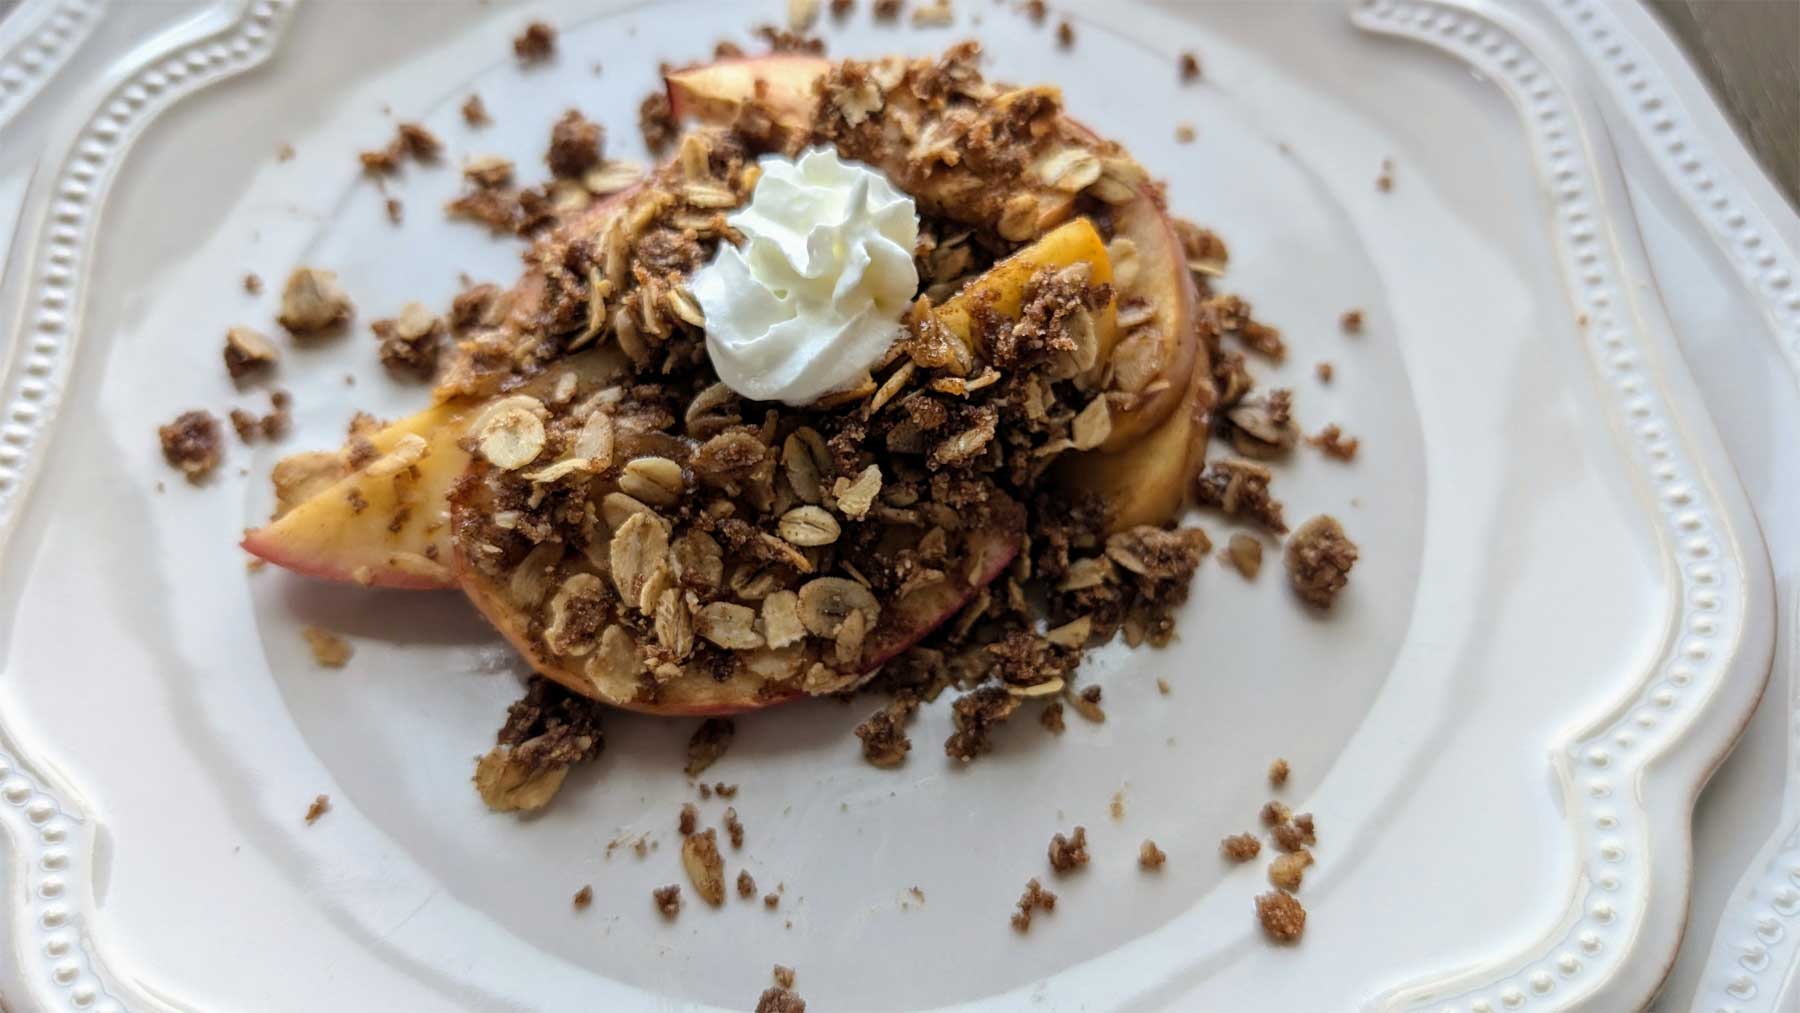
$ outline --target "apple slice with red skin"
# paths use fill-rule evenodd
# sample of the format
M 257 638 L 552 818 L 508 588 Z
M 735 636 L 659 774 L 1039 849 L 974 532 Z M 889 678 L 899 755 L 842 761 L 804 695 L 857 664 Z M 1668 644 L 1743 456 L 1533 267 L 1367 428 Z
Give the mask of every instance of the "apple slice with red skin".
M 640 700 L 638 678 L 632 673 L 590 675 L 587 667 L 605 656 L 598 646 L 585 656 L 554 655 L 533 632 L 533 615 L 514 601 L 501 580 L 474 565 L 460 547 L 453 558 L 461 586 L 475 607 L 537 672 L 578 693 L 624 709 L 664 716 L 710 716 L 757 710 L 804 696 L 795 674 L 768 681 L 741 666 L 723 681 L 715 678 L 710 670 L 695 664 L 684 674 L 661 684 L 656 700 Z M 858 672 L 871 673 L 933 632 L 1007 569 L 1020 547 L 1025 513 L 1009 500 L 993 506 L 987 524 L 967 534 L 966 557 L 972 561 L 968 575 L 951 576 L 936 586 L 920 589 L 885 607 L 874 629 L 867 636 Z M 478 517 L 493 508 L 486 500 L 485 465 L 477 460 L 451 503 L 453 527 L 461 528 L 465 516 Z
M 451 565 L 448 496 L 471 462 L 470 454 L 459 444 L 486 401 L 467 397 L 449 400 L 385 427 L 368 438 L 377 456 L 260 529 L 247 533 L 241 544 L 251 554 L 294 572 L 323 579 L 393 589 L 430 590 L 458 587 Z M 573 372 L 584 387 L 596 388 L 623 374 L 629 362 L 614 346 L 566 357 L 511 392 L 544 394 L 563 373 Z M 424 439 L 427 454 L 402 474 L 370 474 L 371 466 L 410 435 Z
M 664 75 L 671 111 L 676 120 L 691 118 L 722 126 L 733 123 L 746 98 L 762 93 L 766 107 L 777 125 L 787 130 L 810 130 L 819 99 L 813 87 L 830 69 L 830 61 L 818 57 L 790 54 L 725 59 L 670 71 Z

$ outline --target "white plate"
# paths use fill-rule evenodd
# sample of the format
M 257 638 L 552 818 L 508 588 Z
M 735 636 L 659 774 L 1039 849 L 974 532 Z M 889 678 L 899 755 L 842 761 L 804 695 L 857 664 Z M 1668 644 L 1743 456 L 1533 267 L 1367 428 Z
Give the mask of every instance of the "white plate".
M 546 5 L 563 38 L 554 66 L 519 71 L 506 42 L 531 13 L 473 4 L 117 8 L 88 43 L 106 74 L 74 75 L 58 114 L 41 113 L 37 167 L 0 294 L 21 324 L 8 364 L 0 452 L 5 748 L 0 814 L 11 838 L 12 994 L 52 1007 L 241 1009 L 748 1006 L 777 961 L 800 969 L 800 991 L 819 1009 L 1049 1006 L 1054 1008 L 1631 1007 L 1650 996 L 1673 958 L 1687 895 L 1689 806 L 1761 693 L 1772 641 L 1772 594 L 1758 530 L 1672 342 L 1600 114 L 1545 17 L 1508 8 L 1394 0 L 1364 7 L 1203 8 L 1180 22 L 1150 10 L 1080 17 L 1072 53 L 1008 8 L 964 2 L 959 31 L 872 28 L 865 14 L 830 37 L 838 55 L 935 49 L 971 30 L 986 43 L 996 75 L 1064 83 L 1070 105 L 1170 179 L 1173 207 L 1219 229 L 1233 247 L 1231 283 L 1288 333 L 1296 354 L 1268 378 L 1297 387 L 1308 427 L 1338 420 L 1366 443 L 1349 468 L 1303 453 L 1282 477 L 1291 515 L 1336 512 L 1364 548 L 1351 591 L 1325 621 L 1297 609 L 1273 570 L 1252 586 L 1209 564 L 1168 652 L 1108 650 L 1092 664 L 1113 718 L 1051 739 L 1027 719 L 1005 732 L 998 753 L 965 770 L 940 757 L 944 708 L 925 715 L 903 771 L 867 768 L 848 733 L 864 709 L 814 702 L 739 721 L 738 743 L 710 776 L 737 783 L 749 842 L 727 861 L 788 892 L 778 914 L 743 902 L 660 921 L 647 893 L 681 877 L 673 842 L 685 724 L 616 718 L 605 755 L 537 820 L 487 815 L 466 780 L 517 685 L 507 654 L 455 597 L 363 592 L 245 571 L 231 534 L 266 514 L 269 449 L 239 449 L 208 489 L 187 489 L 156 458 L 153 427 L 184 408 L 245 403 L 218 369 L 218 337 L 230 323 L 270 324 L 274 300 L 237 289 L 246 268 L 273 279 L 301 261 L 339 270 L 366 322 L 413 298 L 446 302 L 460 271 L 503 281 L 517 271 L 514 253 L 437 215 L 455 170 L 409 170 L 392 185 L 408 216 L 394 229 L 351 155 L 389 135 L 389 115 L 425 120 L 458 157 L 492 150 L 535 162 L 551 119 L 576 104 L 608 123 L 614 151 L 635 150 L 634 112 L 661 59 L 693 59 L 753 21 L 737 4 Z M 1300 947 L 1268 946 L 1250 914 L 1262 866 L 1226 867 L 1215 842 L 1253 824 L 1275 754 L 1296 768 L 1286 798 L 1317 813 L 1322 843 L 1302 896 L 1312 915 Z M 300 429 L 281 449 L 334 442 L 350 410 L 402 411 L 420 392 L 372 381 L 373 343 L 362 332 L 284 363 Z M 1087 825 L 1095 864 L 1052 885 L 1064 900 L 1023 937 L 1005 919 L 1052 832 Z M 340 673 L 313 667 L 297 631 L 311 621 L 354 635 L 356 659 Z M 649 830 L 661 845 L 646 859 L 604 853 L 608 839 Z M 455 108 L 475 88 L 499 122 L 471 132 Z M 1178 84 L 1175 53 L 1202 53 L 1206 84 Z M 1146 836 L 1172 856 L 1155 877 L 1134 864 Z M 1368 334 L 1346 339 L 1335 322 L 1352 305 L 1368 311 Z M 314 827 L 299 817 L 321 791 L 334 808 Z M 572 913 L 568 896 L 592 882 L 594 908 Z M 1396 163 L 1393 193 L 1373 186 L 1384 157 Z M 1328 389 L 1311 378 L 1320 358 L 1339 367 Z

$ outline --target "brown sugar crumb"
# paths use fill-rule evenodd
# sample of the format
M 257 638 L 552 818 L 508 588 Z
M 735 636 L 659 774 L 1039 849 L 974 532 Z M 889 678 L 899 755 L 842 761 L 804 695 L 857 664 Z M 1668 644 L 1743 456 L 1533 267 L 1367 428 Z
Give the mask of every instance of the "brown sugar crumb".
M 1054 734 L 1061 734 L 1065 728 L 1063 704 L 1059 701 L 1051 701 L 1042 710 L 1039 717 L 1040 724 L 1047 730 Z
M 1060 833 L 1053 836 L 1048 847 L 1048 859 L 1053 870 L 1059 873 L 1066 873 L 1085 866 L 1089 860 L 1086 837 L 1085 826 L 1076 825 L 1070 838 Z
M 1184 82 L 1190 82 L 1198 80 L 1202 73 L 1197 55 L 1191 51 L 1187 51 L 1180 54 L 1179 63 L 1180 78 Z
M 699 813 L 697 807 L 690 802 L 681 807 L 678 819 L 678 832 L 685 837 L 694 833 L 697 828 L 697 824 Z
M 1246 579 L 1254 579 L 1260 571 L 1263 555 L 1263 546 L 1261 541 L 1250 535 L 1241 532 L 1232 534 L 1222 557 Z
M 314 626 L 307 626 L 302 629 L 302 635 L 306 640 L 315 662 L 322 667 L 342 669 L 352 655 L 352 649 L 348 642 L 333 633 Z
M 1014 929 L 1022 933 L 1028 932 L 1035 911 L 1053 912 L 1057 901 L 1057 896 L 1054 892 L 1044 889 L 1038 879 L 1031 878 L 1016 905 L 1017 909 L 1010 919 Z
M 1290 943 L 1299 939 L 1304 930 L 1306 914 L 1301 904 L 1289 894 L 1277 890 L 1257 897 L 1255 903 L 1258 918 L 1266 934 L 1276 942 Z
M 1175 136 L 1178 143 L 1187 144 L 1194 142 L 1197 137 L 1197 130 L 1192 124 L 1186 123 L 1177 124 L 1175 131 Z
M 405 305 L 397 317 L 372 321 L 371 330 L 380 342 L 379 357 L 384 366 L 393 372 L 427 378 L 435 371 L 443 336 L 447 329 L 443 320 L 421 303 L 412 302 Z
M 1032 21 L 1040 23 L 1044 21 L 1047 15 L 1047 6 L 1044 0 L 1028 0 L 1025 6 L 1025 11 Z
M 738 817 L 734 807 L 727 807 L 723 817 L 723 823 L 733 849 L 741 849 L 744 839 L 744 828 Z
M 1321 383 L 1327 384 L 1331 383 L 1334 377 L 1334 365 L 1328 361 L 1321 361 L 1315 365 L 1315 375 Z
M 1305 869 L 1315 863 L 1312 855 L 1303 848 L 1290 853 L 1277 856 L 1271 863 L 1268 869 L 1268 878 L 1271 884 L 1289 892 L 1297 891 L 1301 885 Z
M 1260 818 L 1263 825 L 1272 827 L 1287 823 L 1291 817 L 1291 811 L 1288 806 L 1278 801 L 1271 800 L 1260 810 Z
M 1297 852 L 1304 849 L 1308 842 L 1306 834 L 1298 827 L 1290 823 L 1284 823 L 1275 826 L 1271 829 L 1271 834 L 1277 848 L 1285 852 Z
M 755 1008 L 755 1013 L 805 1013 L 806 1005 L 804 1001 L 799 995 L 788 988 L 778 986 L 766 989 L 761 995 Z
M 725 896 L 725 888 L 722 857 L 717 849 L 716 832 L 710 828 L 686 837 L 682 842 L 681 853 L 683 867 L 693 888 L 706 903 L 716 907 L 722 904 Z
M 957 730 L 945 741 L 945 753 L 953 758 L 968 762 L 992 749 L 991 733 L 1015 712 L 1021 699 L 1001 687 L 990 686 L 979 689 L 956 700 L 952 706 L 954 724 Z
M 354 310 L 347 295 L 338 283 L 334 272 L 317 268 L 301 267 L 291 273 L 284 287 L 281 310 L 277 320 L 290 332 L 297 335 L 313 334 L 331 327 L 345 320 Z
M 1058 26 L 1056 34 L 1058 45 L 1064 48 L 1069 48 L 1073 46 L 1076 36 L 1070 21 L 1064 20 Z
M 904 4 L 903 0 L 875 0 L 873 7 L 873 15 L 877 20 L 890 21 L 896 19 L 902 11 Z
M 690 738 L 687 749 L 686 775 L 696 777 L 723 756 L 729 747 L 735 735 L 735 722 L 728 718 L 706 718 Z
M 1320 450 L 1327 456 L 1340 461 L 1350 461 L 1354 459 L 1360 445 L 1359 437 L 1345 437 L 1339 426 L 1334 423 L 1328 425 L 1316 435 L 1307 438 L 1306 443 Z
M 554 28 L 542 21 L 532 21 L 513 41 L 513 50 L 516 58 L 527 64 L 540 62 L 548 59 L 554 54 L 557 36 Z
M 1358 558 L 1358 548 L 1345 534 L 1340 523 L 1330 515 L 1320 515 L 1304 523 L 1288 541 L 1285 560 L 1294 589 L 1307 602 L 1323 608 L 1329 608 L 1340 591 L 1347 585 L 1349 573 Z
M 589 120 L 577 110 L 569 109 L 553 126 L 550 143 L 545 159 L 553 174 L 561 178 L 578 177 L 600 163 L 603 154 L 604 132 L 600 125 Z
M 747 870 L 740 870 L 736 880 L 736 891 L 741 899 L 752 899 L 757 894 L 757 888 L 754 878 Z
M 490 124 L 492 120 L 481 97 L 477 94 L 472 93 L 465 99 L 460 108 L 463 119 L 469 126 L 482 126 Z
M 310 804 L 305 814 L 304 820 L 309 825 L 314 823 L 329 810 L 330 806 L 329 796 L 320 793 Z
M 1167 859 L 1166 853 L 1152 840 L 1147 839 L 1141 844 L 1139 854 L 1138 863 L 1141 868 L 1152 870 L 1160 869 L 1165 863 Z
M 681 907 L 681 893 L 679 885 L 671 884 L 652 890 L 653 901 L 657 909 L 665 919 L 672 920 L 678 915 Z
M 572 901 L 572 905 L 575 910 L 586 910 L 590 905 L 593 898 L 593 891 L 591 885 L 585 885 L 574 894 Z
M 414 122 L 403 122 L 397 125 L 398 139 L 408 154 L 417 159 L 424 161 L 430 161 L 436 159 L 442 151 L 442 142 L 437 136 L 421 124 Z
M 158 433 L 163 455 L 168 464 L 177 469 L 191 482 L 198 483 L 217 467 L 220 460 L 221 434 L 218 422 L 210 413 L 200 410 L 183 412 L 172 422 L 159 428 Z
M 1290 773 L 1290 764 L 1283 758 L 1276 758 L 1269 766 L 1267 775 L 1269 783 L 1276 787 L 1282 787 L 1287 783 Z
M 1364 327 L 1364 315 L 1362 309 L 1351 309 L 1344 312 L 1340 318 L 1340 326 L 1344 333 L 1352 335 L 1362 334 Z
M 1261 851 L 1261 841 L 1252 833 L 1241 833 L 1221 839 L 1221 853 L 1231 861 L 1240 863 L 1254 859 Z
M 772 969 L 773 978 L 777 985 L 783 988 L 791 989 L 795 983 L 795 972 L 791 968 L 777 964 Z
M 1378 190 L 1384 193 L 1392 191 L 1394 183 L 1393 172 L 1393 163 L 1391 159 L 1382 159 L 1381 170 L 1376 181 L 1376 186 Z
M 780 901 L 780 897 L 777 893 L 771 892 L 764 895 L 763 902 L 765 908 L 772 910 L 778 908 Z
M 869 764 L 881 768 L 891 768 L 902 764 L 912 745 L 903 727 L 919 706 L 916 698 L 904 696 L 897 698 L 856 727 L 855 734 L 861 740 L 863 757 Z
M 666 91 L 659 89 L 648 94 L 640 105 L 638 121 L 640 131 L 647 148 L 653 155 L 664 151 L 678 134 L 678 127 Z
M 233 326 L 228 329 L 223 352 L 223 360 L 228 373 L 234 380 L 272 365 L 279 359 L 279 353 L 275 345 L 264 334 L 245 326 Z
M 262 280 L 258 274 L 251 272 L 244 275 L 242 281 L 242 285 L 245 292 L 253 295 L 258 294 L 262 291 L 263 285 Z

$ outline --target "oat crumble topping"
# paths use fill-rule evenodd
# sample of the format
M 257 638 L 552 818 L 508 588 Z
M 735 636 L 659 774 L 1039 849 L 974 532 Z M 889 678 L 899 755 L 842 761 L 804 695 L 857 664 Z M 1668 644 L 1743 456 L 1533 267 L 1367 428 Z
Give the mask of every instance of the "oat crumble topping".
M 772 973 L 775 983 L 783 988 L 791 989 L 795 982 L 795 972 L 791 968 L 777 964 L 772 968 Z
M 1242 833 L 1221 839 L 1221 853 L 1231 861 L 1241 863 L 1255 858 L 1261 851 L 1261 842 L 1253 833 Z
M 1305 869 L 1314 863 L 1312 855 L 1302 847 L 1290 853 L 1279 855 L 1271 862 L 1268 871 L 1268 878 L 1271 884 L 1290 893 L 1298 890 L 1301 885 Z
M 766 989 L 759 998 L 755 1013 L 805 1013 L 806 1005 L 803 999 L 789 988 L 777 986 Z
M 528 64 L 546 61 L 554 54 L 557 37 L 556 30 L 547 23 L 540 21 L 532 21 L 513 41 L 512 45 L 515 56 L 520 62 Z
M 1290 775 L 1290 766 L 1286 758 L 1278 758 L 1270 763 L 1268 770 L 1268 780 L 1271 785 L 1279 788 L 1285 785 Z
M 1198 80 L 1202 73 L 1200 64 L 1197 55 L 1189 50 L 1181 54 L 1179 58 L 1179 68 L 1181 80 L 1185 82 L 1192 82 Z
M 680 810 L 678 820 L 678 832 L 683 838 L 696 832 L 699 814 L 698 808 L 690 803 L 685 803 Z
M 189 482 L 199 483 L 216 468 L 220 461 L 221 434 L 217 420 L 208 412 L 197 410 L 182 413 L 172 422 L 159 428 L 158 433 L 163 455 L 168 464 L 182 472 Z
M 1166 863 L 1167 855 L 1153 840 L 1146 840 L 1141 844 L 1138 859 L 1139 867 L 1149 870 L 1158 870 Z
M 690 777 L 696 777 L 715 763 L 727 752 L 735 736 L 735 722 L 729 718 L 706 718 L 698 727 L 688 741 L 685 773 Z
M 593 891 L 590 883 L 580 888 L 573 896 L 572 903 L 573 908 L 578 911 L 587 909 L 591 904 L 593 897 Z
M 463 120 L 470 126 L 476 127 L 488 125 L 492 122 L 491 118 L 480 95 L 472 92 L 459 107 Z
M 652 891 L 653 902 L 661 915 L 667 920 L 674 920 L 679 913 L 681 906 L 681 893 L 679 885 L 671 884 L 656 889 Z
M 263 283 L 259 275 L 253 272 L 243 275 L 242 284 L 245 292 L 253 295 L 258 294 L 262 291 Z
M 1306 917 L 1305 910 L 1295 898 L 1284 892 L 1277 890 L 1256 897 L 1255 904 L 1258 918 L 1266 934 L 1274 941 L 1286 943 L 1297 941 L 1303 933 Z
M 1067 837 L 1060 833 L 1054 835 L 1048 847 L 1048 859 L 1052 869 L 1060 874 L 1070 872 L 1086 865 L 1089 859 L 1085 827 L 1076 825 L 1071 836 Z
M 1040 911 L 1048 913 L 1054 911 L 1058 896 L 1053 892 L 1043 888 L 1039 880 L 1033 877 L 1028 882 L 1023 893 L 1016 905 L 1017 911 L 1011 916 L 1011 923 L 1014 929 L 1022 933 L 1028 932 L 1032 923 L 1034 912 Z
M 1327 384 L 1331 383 L 1334 377 L 1334 365 L 1328 361 L 1319 361 L 1315 367 L 1315 375 L 1321 383 Z
M 1358 557 L 1358 548 L 1345 534 L 1340 523 L 1330 515 L 1320 515 L 1304 523 L 1288 541 L 1285 558 L 1292 585 L 1301 598 L 1316 606 L 1329 609 L 1340 591 L 1347 585 L 1350 571 Z
M 1316 435 L 1307 438 L 1308 444 L 1320 450 L 1327 456 L 1340 461 L 1350 461 L 1354 459 L 1360 444 L 1360 439 L 1355 437 L 1345 437 L 1337 423 L 1328 425 Z
M 694 890 L 707 904 L 716 907 L 724 903 L 725 893 L 723 859 L 717 848 L 716 832 L 711 828 L 686 836 L 682 842 L 681 853 L 683 867 Z
M 1344 312 L 1340 318 L 1340 327 L 1346 334 L 1355 335 L 1362 333 L 1364 326 L 1364 315 L 1361 309 L 1352 309 Z
M 1251 535 L 1242 532 L 1231 535 L 1223 558 L 1231 565 L 1246 579 L 1254 579 L 1260 571 L 1263 555 L 1263 545 L 1260 540 Z

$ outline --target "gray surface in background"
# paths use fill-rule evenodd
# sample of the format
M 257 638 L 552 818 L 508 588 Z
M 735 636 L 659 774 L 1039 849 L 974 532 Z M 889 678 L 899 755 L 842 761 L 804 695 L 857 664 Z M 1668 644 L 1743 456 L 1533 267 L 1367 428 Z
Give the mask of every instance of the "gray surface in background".
M 1800 207 L 1800 0 L 1650 0 L 1651 8 L 1680 43 L 1723 106 L 1732 123 L 1793 206 Z

